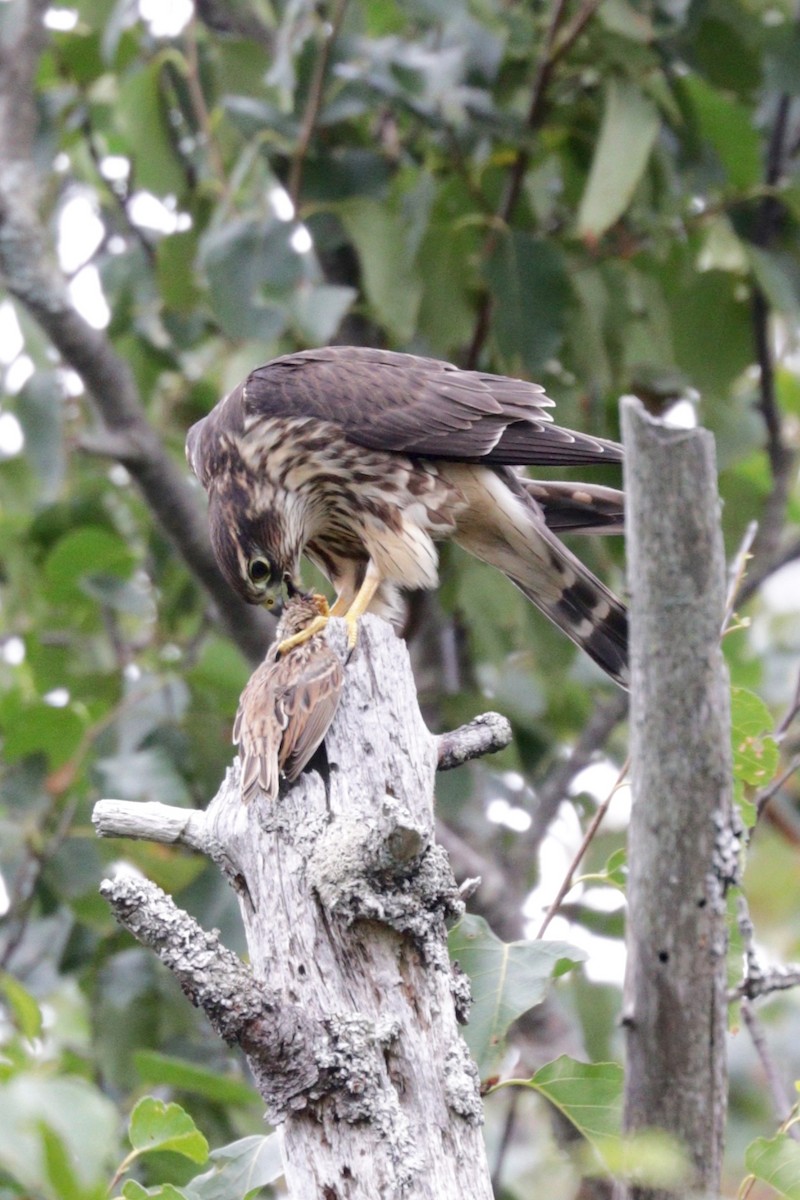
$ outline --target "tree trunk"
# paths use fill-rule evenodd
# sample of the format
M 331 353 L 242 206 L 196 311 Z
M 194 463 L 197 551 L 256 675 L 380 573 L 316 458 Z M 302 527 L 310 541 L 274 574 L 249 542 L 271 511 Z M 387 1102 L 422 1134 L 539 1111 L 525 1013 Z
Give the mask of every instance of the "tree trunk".
M 491 715 L 436 741 L 421 721 L 405 646 L 377 618 L 364 618 L 339 709 L 326 739 L 327 768 L 307 772 L 274 803 L 241 803 L 237 762 L 206 813 L 101 800 L 93 817 L 100 834 L 185 842 L 214 856 L 238 892 L 253 974 L 151 885 L 127 878 L 102 885 L 120 920 L 163 958 L 224 1037 L 244 1047 L 273 1122 L 283 1122 L 287 1184 L 294 1200 L 352 1200 L 403 1197 L 425 1200 L 488 1200 L 492 1195 L 481 1130 L 482 1112 L 477 1072 L 456 1024 L 468 1011 L 468 986 L 447 958 L 445 922 L 464 909 L 446 857 L 433 838 L 433 790 L 435 770 L 506 744 L 508 724 Z M 334 649 L 345 651 L 340 621 L 328 626 Z
M 712 435 L 703 430 L 675 430 L 649 418 L 637 400 L 626 399 L 621 407 L 626 454 L 627 529 L 631 611 L 631 744 L 633 803 L 629 845 L 628 956 L 624 1008 L 627 1066 L 624 1120 L 627 1131 L 657 1127 L 675 1136 L 685 1147 L 696 1169 L 691 1187 L 717 1195 L 722 1156 L 726 1095 L 726 888 L 735 876 L 738 846 L 732 829 L 729 694 L 719 640 L 725 605 L 725 574 Z M 638 1200 L 659 1200 L 672 1192 L 637 1185 L 625 1194 Z

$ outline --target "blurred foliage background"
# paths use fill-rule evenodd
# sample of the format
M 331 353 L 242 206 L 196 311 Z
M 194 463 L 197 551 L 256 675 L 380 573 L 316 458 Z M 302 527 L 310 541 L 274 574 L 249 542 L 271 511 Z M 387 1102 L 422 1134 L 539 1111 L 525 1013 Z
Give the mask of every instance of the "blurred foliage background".
M 738 607 L 752 622 L 724 639 L 733 681 L 761 694 L 781 732 L 782 771 L 797 753 L 796 692 L 800 645 L 800 504 L 795 457 L 800 419 L 800 33 L 793 0 L 232 0 L 0 1 L 2 128 L 0 132 L 0 367 L 0 669 L 3 1052 L 0 1062 L 0 1196 L 100 1197 L 127 1149 L 124 1125 L 135 1101 L 148 1092 L 183 1103 L 215 1147 L 262 1132 L 261 1103 L 231 1056 L 149 955 L 118 932 L 96 888 L 120 862 L 147 873 L 231 946 L 244 950 L 234 897 L 213 867 L 174 848 L 97 842 L 89 818 L 99 796 L 205 806 L 231 758 L 230 727 L 239 692 L 270 631 L 217 586 L 204 539 L 202 497 L 182 459 L 185 430 L 254 366 L 286 351 L 335 341 L 386 346 L 539 380 L 558 403 L 559 423 L 615 437 L 619 395 L 632 392 L 685 421 L 697 418 L 717 435 L 725 540 L 732 558 L 753 519 L 760 522 Z M 506 941 L 533 934 L 589 818 L 625 759 L 624 698 L 496 573 L 447 548 L 439 596 L 410 598 L 408 635 L 429 723 L 447 728 L 491 706 L 513 719 L 515 744 L 495 760 L 440 779 L 442 837 L 460 873 L 484 876 L 473 905 Z M 506 1067 L 519 1076 L 567 1050 L 579 1057 L 618 1059 L 623 917 L 619 867 L 603 878 L 604 863 L 624 844 L 625 798 L 620 794 L 584 868 L 600 877 L 574 888 L 550 933 L 581 945 L 590 955 L 520 1027 Z M 752 839 L 746 890 L 766 961 L 800 959 L 797 913 L 800 798 L 795 774 L 776 792 Z M 533 1178 L 560 1196 L 589 1195 L 545 1109 L 499 1096 L 488 1101 L 487 1136 L 498 1196 L 529 1197 Z M 750 1039 L 733 1035 L 727 1196 L 736 1194 L 748 1141 L 777 1130 L 776 1101 Z M 798 1003 L 790 992 L 762 1008 L 787 1111 L 800 1065 Z M 625 588 L 621 538 L 582 538 L 574 547 L 611 586 Z M 139 1164 L 141 1182 L 184 1182 L 198 1167 L 168 1150 Z

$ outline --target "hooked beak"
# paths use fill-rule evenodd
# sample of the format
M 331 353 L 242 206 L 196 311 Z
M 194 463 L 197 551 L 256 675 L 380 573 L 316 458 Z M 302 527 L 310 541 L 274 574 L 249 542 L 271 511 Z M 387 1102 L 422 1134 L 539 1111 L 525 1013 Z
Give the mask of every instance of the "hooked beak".
M 272 587 L 266 592 L 262 602 L 272 616 L 278 617 L 282 615 L 287 599 L 292 599 L 297 596 L 302 596 L 306 594 L 299 585 L 287 572 L 280 585 Z

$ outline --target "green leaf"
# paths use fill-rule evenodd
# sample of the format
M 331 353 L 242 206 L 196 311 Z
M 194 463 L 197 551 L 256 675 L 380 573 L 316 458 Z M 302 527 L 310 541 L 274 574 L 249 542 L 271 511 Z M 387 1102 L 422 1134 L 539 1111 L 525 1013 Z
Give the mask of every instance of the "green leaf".
M 491 289 L 494 305 L 493 333 L 507 370 L 514 372 L 521 363 L 525 370 L 535 375 L 561 347 L 572 295 L 563 254 L 553 244 L 516 229 L 500 239 L 493 255 L 483 268 Z
M 37 371 L 26 383 L 16 401 L 16 414 L 20 422 L 25 438 L 25 452 L 40 482 L 40 499 L 51 502 L 57 496 L 63 483 L 66 462 L 63 431 L 64 409 L 62 384 L 54 371 Z
M 232 339 L 258 338 L 268 342 L 278 337 L 286 327 L 288 317 L 286 306 L 303 275 L 302 257 L 291 247 L 292 224 L 275 219 L 259 220 L 249 217 L 229 221 L 208 231 L 200 241 L 200 259 L 208 277 L 211 305 L 223 332 Z
M 295 290 L 288 304 L 290 317 L 304 340 L 313 345 L 326 344 L 333 339 L 341 323 L 357 296 L 355 289 L 344 286 L 322 284 L 316 285 L 304 280 Z
M 77 1177 L 73 1168 L 71 1157 L 62 1140 L 47 1124 L 41 1122 L 39 1127 L 43 1145 L 45 1170 L 54 1193 L 61 1200 L 99 1200 L 106 1193 L 102 1185 L 88 1193 L 85 1187 Z
M 84 526 L 68 533 L 57 542 L 44 563 L 44 575 L 47 585 L 47 595 L 50 600 L 57 603 L 70 603 L 85 595 L 84 581 L 93 577 L 101 580 L 109 576 L 125 579 L 130 575 L 136 559 L 124 540 L 101 526 Z
M 613 79 L 607 84 L 603 117 L 587 184 L 579 206 L 577 228 L 580 237 L 597 239 L 617 221 L 627 208 L 645 169 L 659 130 L 660 121 L 656 106 L 635 85 L 627 81 Z
M 187 1188 L 187 1193 L 191 1200 L 229 1200 L 234 1196 L 242 1200 L 280 1178 L 284 1172 L 281 1144 L 283 1136 L 279 1131 L 266 1136 L 249 1136 L 213 1151 L 209 1156 L 213 1164 L 212 1170 L 194 1178 Z
M 200 1164 L 208 1159 L 208 1142 L 189 1115 L 176 1103 L 167 1104 L 148 1095 L 138 1102 L 132 1113 L 129 1126 L 129 1136 L 132 1147 L 143 1153 L 154 1151 L 172 1151 Z
M 134 1064 L 142 1080 L 149 1085 L 164 1085 L 207 1097 L 225 1105 L 251 1105 L 259 1101 L 258 1093 L 250 1086 L 239 1079 L 226 1077 L 215 1070 L 211 1070 L 179 1058 L 148 1050 L 140 1050 L 134 1054 Z
M 50 1171 L 57 1168 L 55 1144 L 42 1136 L 42 1127 L 47 1125 L 63 1146 L 74 1173 L 87 1200 L 107 1181 L 117 1149 L 118 1114 L 111 1102 L 86 1080 L 69 1075 L 53 1076 L 26 1072 L 0 1084 L 0 1170 L 8 1173 L 36 1195 L 44 1194 L 50 1200 L 61 1200 L 49 1184 Z
M 4 994 L 9 1007 L 13 1015 L 14 1024 L 26 1038 L 31 1039 L 38 1037 L 41 1033 L 42 1021 L 41 1011 L 36 1000 L 18 980 L 4 970 L 0 975 L 0 989 Z
M 771 306 L 778 312 L 788 315 L 796 321 L 800 319 L 800 299 L 791 278 L 784 269 L 777 255 L 748 244 L 744 249 L 755 279 Z
M 786 1134 L 782 1133 L 771 1139 L 759 1138 L 746 1149 L 745 1162 L 748 1171 L 771 1188 L 780 1196 L 786 1197 L 790 1200 L 800 1200 L 800 1145 Z
M 179 1188 L 169 1183 L 156 1186 L 152 1188 L 146 1188 L 134 1180 L 127 1180 L 123 1186 L 122 1193 L 124 1200 L 192 1200 L 189 1191 L 184 1188 Z M 225 1200 L 231 1200 L 231 1196 L 227 1196 Z
M 521 941 L 508 944 L 500 941 L 481 917 L 466 915 L 452 930 L 449 937 L 449 954 L 470 977 L 473 1001 L 469 1023 L 464 1032 L 465 1039 L 480 1068 L 484 1070 L 499 1052 L 503 1037 L 513 1021 L 543 1000 L 551 979 L 587 958 L 585 952 L 567 943 L 558 941 Z
M 160 240 L 156 250 L 156 274 L 159 288 L 165 304 L 176 312 L 189 315 L 196 309 L 200 292 L 195 273 L 195 261 L 197 253 L 198 241 L 196 230 L 191 229 L 173 234 Z
M 627 882 L 628 873 L 627 864 L 627 847 L 620 847 L 610 855 L 602 871 L 581 875 L 578 880 L 583 883 L 594 882 L 606 884 L 624 890 Z
M 713 148 L 726 171 L 731 184 L 738 189 L 750 188 L 760 180 L 762 170 L 760 136 L 754 125 L 752 109 L 713 87 L 699 75 L 693 73 L 681 81 L 682 87 L 688 95 L 701 135 Z
M 139 64 L 125 79 L 120 88 L 117 110 L 118 121 L 127 138 L 132 162 L 132 176 L 135 187 L 147 189 L 160 197 L 169 194 L 182 195 L 186 181 L 183 168 L 174 146 L 166 109 L 166 102 L 161 90 L 162 55 L 143 68 Z
M 612 1062 L 592 1064 L 580 1062 L 563 1055 L 541 1068 L 525 1085 L 544 1096 L 568 1119 L 602 1156 L 603 1142 L 620 1137 L 624 1074 L 622 1067 Z
M 733 764 L 735 778 L 754 787 L 762 788 L 771 781 L 777 770 L 779 758 L 779 748 L 773 736 L 774 722 L 771 714 L 765 703 L 754 693 L 742 687 L 731 687 Z
M 84 730 L 84 722 L 78 714 L 69 707 L 57 707 L 41 702 L 19 708 L 13 716 L 8 718 L 5 727 L 4 756 L 8 762 L 16 761 L 30 754 L 44 753 L 51 768 L 56 768 L 67 762 L 73 755 L 80 744 Z
M 419 329 L 436 353 L 448 355 L 456 348 L 468 342 L 475 318 L 474 308 L 469 295 L 472 273 L 465 269 L 474 246 L 476 234 L 474 229 L 454 227 L 450 224 L 438 223 L 428 227 L 421 246 L 420 261 L 426 265 L 423 275 L 423 291 L 419 312 Z
M 597 16 L 600 22 L 608 29 L 622 37 L 644 44 L 652 42 L 656 36 L 651 18 L 644 12 L 640 11 L 626 0 L 605 0 L 599 5 Z
M 337 211 L 358 254 L 366 296 L 378 319 L 399 343 L 410 341 L 415 330 L 422 292 L 421 280 L 408 251 L 406 227 L 400 217 L 388 209 L 385 203 L 364 197 L 358 197 L 346 201 L 337 207 Z
M 666 272 L 662 276 L 670 309 L 675 359 L 692 383 L 702 392 L 726 396 L 731 384 L 753 360 L 751 319 L 747 300 L 739 296 L 740 280 L 726 271 L 709 270 L 699 274 L 693 273 L 684 280 L 673 262 L 668 260 Z

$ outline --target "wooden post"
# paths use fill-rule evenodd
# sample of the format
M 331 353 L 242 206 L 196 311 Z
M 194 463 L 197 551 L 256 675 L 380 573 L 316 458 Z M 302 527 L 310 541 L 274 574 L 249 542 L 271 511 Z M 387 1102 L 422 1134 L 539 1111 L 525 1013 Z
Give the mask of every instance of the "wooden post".
M 222 1036 L 244 1048 L 273 1122 L 283 1122 L 287 1185 L 294 1200 L 395 1200 L 490 1200 L 492 1194 L 481 1129 L 482 1111 L 477 1072 L 457 1027 L 469 1008 L 468 986 L 447 958 L 446 922 L 464 909 L 445 854 L 433 839 L 435 769 L 502 746 L 511 738 L 507 724 L 495 716 L 437 740 L 422 723 L 405 646 L 384 623 L 368 616 L 361 624 L 358 647 L 347 667 L 342 701 L 326 740 L 328 771 L 306 773 L 274 803 L 241 804 L 236 763 L 206 813 L 101 800 L 93 817 L 100 834 L 184 842 L 213 856 L 237 890 L 250 954 L 252 972 L 148 882 L 127 878 L 104 883 L 103 890 L 121 922 L 163 958 L 194 1002 L 203 1007 Z M 342 622 L 329 626 L 333 648 L 344 654 Z
M 732 777 L 728 680 L 719 644 L 725 604 L 725 565 L 720 527 L 713 438 L 706 430 L 674 430 L 649 417 L 636 399 L 626 397 L 621 406 L 626 453 L 627 545 L 631 614 L 631 742 L 633 805 L 629 842 L 628 957 L 623 1018 L 626 1031 L 627 1069 L 624 1121 L 627 1131 L 658 1127 L 681 1141 L 696 1169 L 690 1190 L 718 1193 L 726 1106 L 726 887 L 736 875 L 737 847 L 731 816 Z M 636 1200 L 658 1200 L 673 1193 L 654 1188 L 631 1187 L 626 1194 Z

